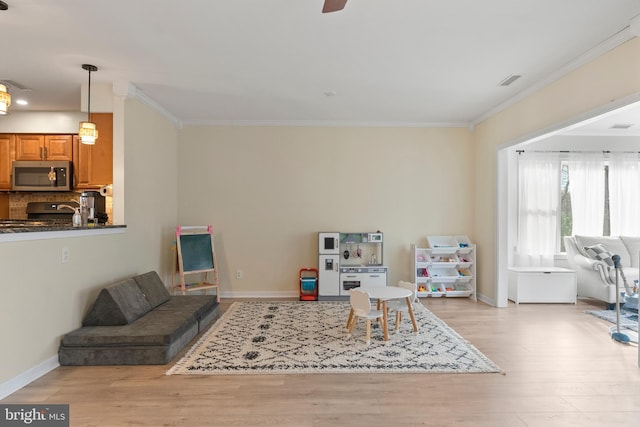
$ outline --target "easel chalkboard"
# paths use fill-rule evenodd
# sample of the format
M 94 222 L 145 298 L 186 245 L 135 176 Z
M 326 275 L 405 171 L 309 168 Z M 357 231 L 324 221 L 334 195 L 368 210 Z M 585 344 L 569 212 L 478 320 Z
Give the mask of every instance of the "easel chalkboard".
M 180 226 L 176 227 L 177 268 L 174 272 L 174 290 L 180 290 L 183 295 L 190 291 L 198 291 L 212 288 L 216 288 L 217 301 L 220 302 L 217 266 L 213 241 L 213 234 L 212 225 L 207 226 Z M 185 276 L 195 274 L 204 276 L 204 280 L 192 283 L 187 283 Z M 179 277 L 179 283 L 175 284 L 176 273 Z

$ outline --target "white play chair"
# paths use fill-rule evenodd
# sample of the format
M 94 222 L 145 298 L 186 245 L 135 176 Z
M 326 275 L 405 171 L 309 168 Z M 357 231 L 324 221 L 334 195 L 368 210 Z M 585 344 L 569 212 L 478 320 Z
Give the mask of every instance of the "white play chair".
M 387 302 L 387 307 L 389 311 L 395 311 L 395 333 L 398 333 L 399 329 L 400 322 L 401 322 L 403 313 L 409 314 L 406 299 L 400 299 L 396 300 L 391 300 Z M 409 299 L 413 305 L 417 300 L 417 285 L 418 284 L 404 281 L 400 281 L 397 286 L 410 290 L 412 294 Z
M 373 310 L 370 301 L 370 296 L 367 292 L 357 289 L 350 289 L 350 302 L 353 315 L 350 319 L 350 325 L 348 325 L 348 332 L 350 337 L 355 327 L 358 318 L 361 317 L 366 319 L 366 343 L 369 345 L 370 341 L 371 319 L 382 319 L 383 315 L 382 310 Z

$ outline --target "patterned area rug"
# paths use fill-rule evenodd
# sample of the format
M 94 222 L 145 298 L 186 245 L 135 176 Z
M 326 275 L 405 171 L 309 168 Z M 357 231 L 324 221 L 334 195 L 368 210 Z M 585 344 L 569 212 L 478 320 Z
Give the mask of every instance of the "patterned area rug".
M 336 301 L 308 302 L 261 302 L 236 302 L 229 309 L 167 374 L 272 374 L 381 372 L 403 373 L 463 373 L 502 372 L 495 364 L 422 305 L 417 304 L 415 315 L 420 331 L 414 334 L 410 319 L 403 318 L 398 334 L 393 333 L 395 315 L 390 320 L 390 340 L 384 342 L 382 327 L 372 324 L 370 345 L 365 344 L 365 320 L 359 319 L 352 336 L 348 337 L 345 327 L 350 308 L 349 303 Z
M 630 310 L 620 310 L 620 327 L 623 328 L 629 329 L 634 331 L 638 331 L 638 312 Z M 591 310 L 585 312 L 614 324 L 616 323 L 616 310 Z

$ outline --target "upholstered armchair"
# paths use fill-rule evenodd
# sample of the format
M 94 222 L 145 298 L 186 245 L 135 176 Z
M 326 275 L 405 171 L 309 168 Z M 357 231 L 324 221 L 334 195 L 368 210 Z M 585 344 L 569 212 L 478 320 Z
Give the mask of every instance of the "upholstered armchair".
M 619 255 L 623 272 L 629 285 L 633 287 L 635 281 L 639 279 L 640 259 L 640 237 L 632 237 L 622 236 L 618 237 L 596 236 L 564 236 L 565 247 L 570 268 L 577 272 L 577 282 L 578 296 L 593 298 L 613 305 L 616 301 L 616 270 L 607 261 L 605 257 L 599 258 L 594 255 L 594 251 L 587 252 L 586 248 L 602 244 L 610 253 Z M 620 291 L 624 291 L 624 285 L 621 277 L 619 283 Z

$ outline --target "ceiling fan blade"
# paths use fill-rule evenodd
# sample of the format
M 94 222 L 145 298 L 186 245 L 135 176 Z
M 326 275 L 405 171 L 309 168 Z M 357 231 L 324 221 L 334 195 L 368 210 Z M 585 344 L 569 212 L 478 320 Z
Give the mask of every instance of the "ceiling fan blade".
M 324 5 L 322 11 L 322 13 L 329 13 L 339 11 L 343 9 L 345 7 L 347 0 L 325 0 Z

